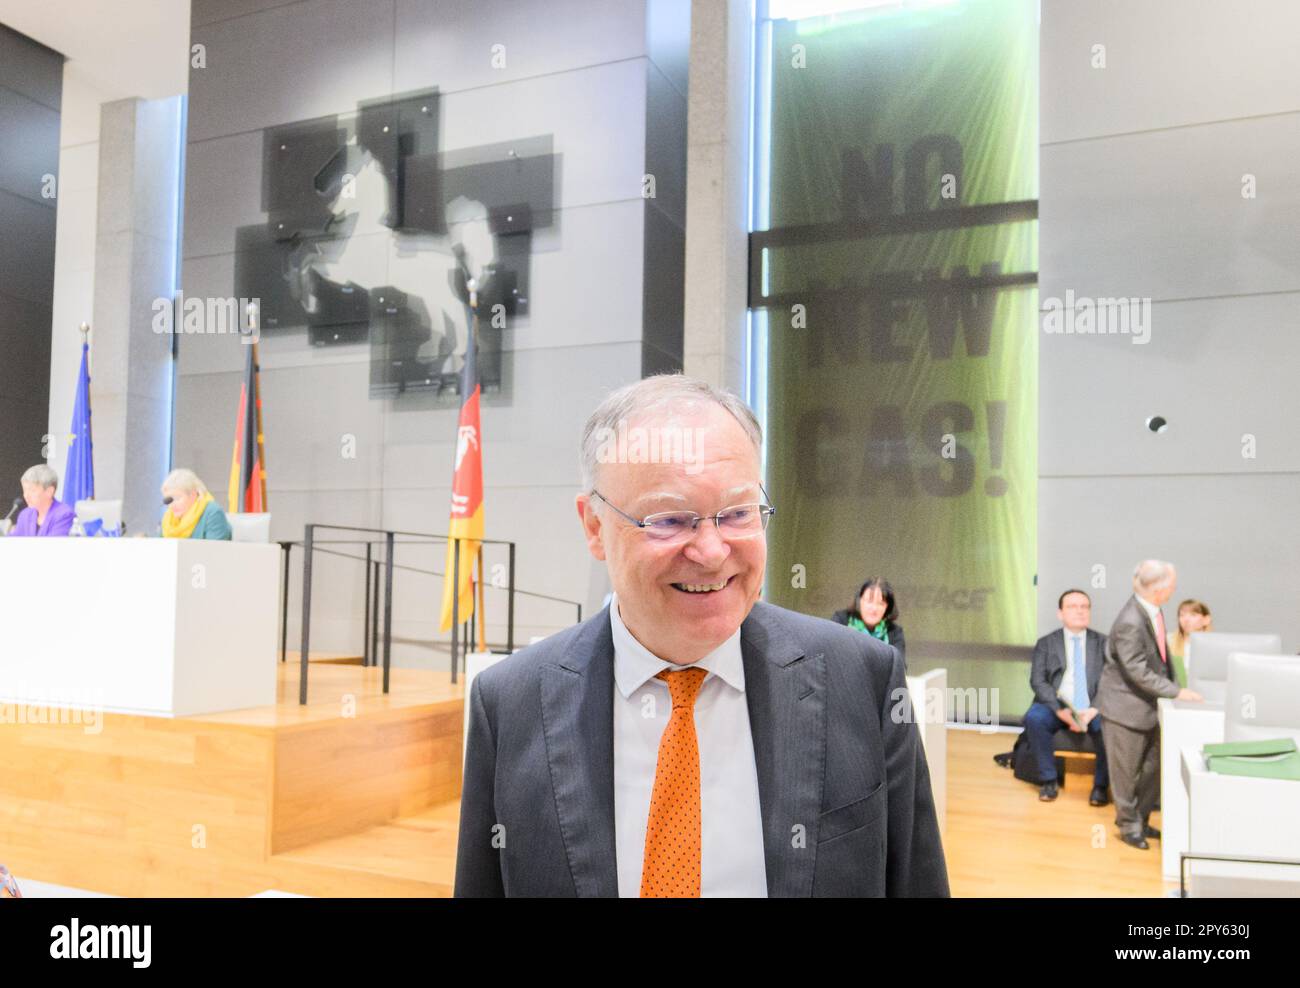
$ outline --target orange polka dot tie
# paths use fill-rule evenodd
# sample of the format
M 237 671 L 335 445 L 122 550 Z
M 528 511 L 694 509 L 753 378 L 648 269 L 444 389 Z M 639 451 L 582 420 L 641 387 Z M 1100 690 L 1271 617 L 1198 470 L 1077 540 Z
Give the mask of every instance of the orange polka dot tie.
M 707 673 L 705 669 L 693 667 L 679 671 L 663 670 L 656 676 L 667 683 L 671 695 L 672 707 L 668 723 L 661 737 L 649 813 L 640 893 L 640 897 L 699 897 L 701 885 L 701 793 L 699 754 L 693 712 L 695 700 Z

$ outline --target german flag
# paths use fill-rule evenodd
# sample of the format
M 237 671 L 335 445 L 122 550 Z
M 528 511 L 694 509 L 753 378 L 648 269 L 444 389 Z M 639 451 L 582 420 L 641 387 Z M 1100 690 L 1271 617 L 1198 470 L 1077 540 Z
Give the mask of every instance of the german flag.
M 459 618 L 463 623 L 474 610 L 473 568 L 479 556 L 484 535 L 484 518 L 480 413 L 480 387 L 476 364 L 476 318 L 471 321 L 464 366 L 460 382 L 461 404 L 458 425 L 448 535 L 459 542 Z M 441 631 L 448 631 L 452 625 L 453 584 L 455 541 L 449 540 L 445 573 L 441 620 Z
M 246 344 L 246 364 L 237 413 L 231 469 L 228 488 L 228 511 L 232 513 L 247 512 L 263 512 L 267 510 L 267 500 L 257 344 Z

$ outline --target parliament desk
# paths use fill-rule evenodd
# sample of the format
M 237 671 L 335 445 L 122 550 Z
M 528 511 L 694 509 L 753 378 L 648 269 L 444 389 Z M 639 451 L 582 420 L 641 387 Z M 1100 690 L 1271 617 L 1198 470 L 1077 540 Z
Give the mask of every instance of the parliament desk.
M 1192 897 L 1300 897 L 1300 848 L 1296 847 L 1300 827 L 1300 784 L 1290 780 L 1226 775 L 1210 771 L 1200 745 L 1183 747 L 1179 753 L 1180 772 L 1189 801 L 1187 850 L 1192 854 L 1232 856 L 1251 860 L 1191 860 L 1186 865 Z
M 1161 734 L 1160 762 L 1161 842 L 1162 875 L 1166 881 L 1178 882 L 1181 853 L 1189 849 L 1189 802 L 1187 786 L 1181 765 L 1182 752 L 1186 748 L 1200 749 L 1204 744 L 1224 741 L 1224 710 L 1223 705 L 1161 698 L 1158 702 L 1158 715 Z
M 928 767 L 937 817 L 941 832 L 946 832 L 947 784 L 947 669 L 940 668 L 918 675 L 906 676 L 906 682 Z
M 0 703 L 25 708 L 64 708 L 165 717 L 182 717 L 274 704 L 276 700 L 279 550 L 275 545 L 173 539 L 47 538 L 0 538 Z

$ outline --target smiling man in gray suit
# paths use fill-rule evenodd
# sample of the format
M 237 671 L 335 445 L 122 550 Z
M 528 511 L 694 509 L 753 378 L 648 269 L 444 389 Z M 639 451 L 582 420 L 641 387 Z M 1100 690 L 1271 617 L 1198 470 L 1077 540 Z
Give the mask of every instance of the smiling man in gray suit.
M 760 429 L 751 411 L 735 396 L 678 374 L 635 382 L 609 396 L 588 420 L 582 442 L 583 489 L 576 503 L 590 552 L 607 563 L 615 598 L 594 618 L 512 655 L 476 676 L 466 704 L 469 723 L 455 886 L 457 896 L 947 896 L 947 876 L 927 767 L 897 652 L 867 635 L 759 602 L 766 560 L 765 528 L 773 510 L 760 483 Z

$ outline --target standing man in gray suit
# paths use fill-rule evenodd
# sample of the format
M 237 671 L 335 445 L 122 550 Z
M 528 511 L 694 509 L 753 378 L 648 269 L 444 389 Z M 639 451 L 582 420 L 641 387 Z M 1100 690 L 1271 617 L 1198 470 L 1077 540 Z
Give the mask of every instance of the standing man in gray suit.
M 766 560 L 765 528 L 773 509 L 760 482 L 760 427 L 739 398 L 679 374 L 638 381 L 611 394 L 589 418 L 581 442 L 582 491 L 575 501 L 590 553 L 607 564 L 615 596 L 594 618 L 520 651 L 477 675 L 467 699 L 468 732 L 455 886 L 457 896 L 947 896 L 949 889 L 929 776 L 898 654 L 882 642 L 823 620 L 759 602 Z
M 1148 823 L 1158 795 L 1159 733 L 1156 701 L 1161 697 L 1200 701 L 1201 695 L 1177 685 L 1167 652 L 1166 630 L 1161 608 L 1176 590 L 1176 570 L 1171 563 L 1148 559 L 1137 565 L 1133 579 L 1134 594 L 1122 607 L 1107 638 L 1106 657 L 1095 703 L 1102 716 L 1102 728 L 1121 839 L 1132 847 L 1149 849 L 1147 838 L 1159 839 L 1160 832 Z

